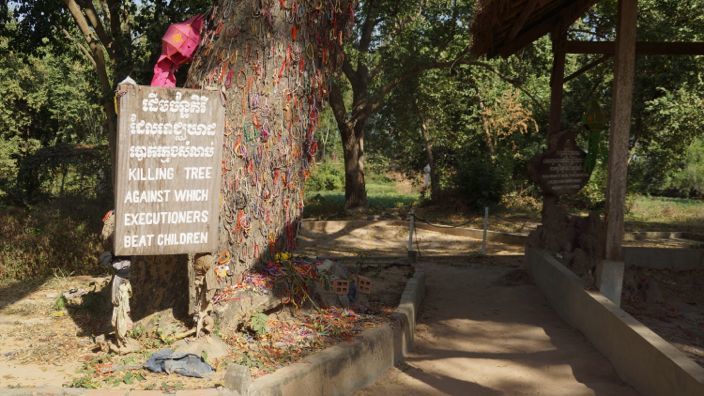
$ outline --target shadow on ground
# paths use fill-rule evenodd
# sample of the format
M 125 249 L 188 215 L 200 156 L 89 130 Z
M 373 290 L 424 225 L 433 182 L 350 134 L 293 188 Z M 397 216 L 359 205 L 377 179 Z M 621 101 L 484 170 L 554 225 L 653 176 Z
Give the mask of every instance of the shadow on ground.
M 487 395 L 498 394 L 589 395 L 633 395 L 635 391 L 622 382 L 608 361 L 577 331 L 571 328 L 559 318 L 521 268 L 522 256 L 490 256 L 483 258 L 446 258 L 422 259 L 419 265 L 425 269 L 427 280 L 427 294 L 417 328 L 415 349 L 406 360 L 408 365 L 404 371 L 394 369 L 372 386 L 361 391 L 360 395 L 413 394 Z

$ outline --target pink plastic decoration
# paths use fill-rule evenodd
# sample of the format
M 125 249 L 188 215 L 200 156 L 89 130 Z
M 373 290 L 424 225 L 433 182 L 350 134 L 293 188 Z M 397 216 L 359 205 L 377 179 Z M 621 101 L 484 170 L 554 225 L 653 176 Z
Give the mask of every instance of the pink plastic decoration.
M 204 18 L 202 15 L 197 15 L 183 22 L 170 25 L 162 39 L 162 53 L 154 67 L 154 74 L 150 86 L 175 87 L 176 83 L 175 73 L 179 66 L 190 61 L 200 42 L 200 34 L 203 26 Z

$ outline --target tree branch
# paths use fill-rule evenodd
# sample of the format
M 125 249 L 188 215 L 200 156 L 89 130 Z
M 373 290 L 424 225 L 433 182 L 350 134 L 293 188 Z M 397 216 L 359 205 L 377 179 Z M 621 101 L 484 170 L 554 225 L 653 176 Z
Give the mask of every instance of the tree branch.
M 84 0 L 80 3 L 83 3 L 83 11 L 88 20 L 93 27 L 98 37 L 102 43 L 104 47 L 110 51 L 110 45 L 113 39 L 107 34 L 102 21 L 99 17 L 92 0 Z
M 347 112 L 341 90 L 337 81 L 332 82 L 329 97 L 329 102 L 338 126 L 338 128 L 343 138 L 343 144 L 345 140 L 350 138 L 351 127 L 348 129 L 346 115 L 347 117 Z
M 79 48 L 80 52 L 88 59 L 95 68 L 97 68 L 97 66 L 96 62 L 94 58 L 87 47 L 86 46 L 76 41 L 73 36 L 71 36 L 69 32 L 66 29 L 62 28 L 61 30 L 65 37 Z
M 507 82 L 520 91 L 526 95 L 542 112 L 546 113 L 547 109 L 543 103 L 531 93 L 523 88 L 521 84 L 495 70 L 493 66 L 484 62 L 477 62 L 475 65 L 483 68 L 499 77 L 503 81 Z
M 441 69 L 450 67 L 451 68 L 458 64 L 465 65 L 479 66 L 498 76 L 502 80 L 510 84 L 525 94 L 541 111 L 545 112 L 546 108 L 534 95 L 523 88 L 520 84 L 497 71 L 492 65 L 485 62 L 479 61 L 473 56 L 465 57 L 468 53 L 468 47 L 463 53 L 452 61 L 442 61 L 429 63 L 417 66 L 406 71 L 380 89 L 378 94 L 374 95 L 373 99 L 369 100 L 364 104 L 367 110 L 371 113 L 378 111 L 383 104 L 386 96 L 401 83 L 422 73 L 431 70 Z
M 469 58 L 463 58 L 467 55 L 467 51 L 464 51 L 454 59 L 449 61 L 440 61 L 421 64 L 407 70 L 381 88 L 378 93 L 373 99 L 368 101 L 366 104 L 370 112 L 376 112 L 381 106 L 386 96 L 401 83 L 426 71 L 434 69 L 440 69 L 453 66 L 457 64 L 471 64 L 478 63 L 477 58 L 473 56 Z
M 352 83 L 354 78 L 356 78 L 356 72 L 352 66 L 351 62 L 349 61 L 349 57 L 345 55 L 341 69 L 345 75 Z
M 120 38 L 122 33 L 121 24 L 120 9 L 121 1 L 117 0 L 107 0 L 107 3 L 110 15 L 110 24 L 112 36 L 116 41 L 120 41 Z
M 375 15 L 374 8 L 374 0 L 368 0 L 365 5 L 366 5 L 366 14 L 364 22 L 360 31 L 360 37 L 357 49 L 360 53 L 368 53 L 371 42 L 372 35 L 375 27 L 378 22 Z
M 82 33 L 91 51 L 96 67 L 95 67 L 101 86 L 104 95 L 108 96 L 112 95 L 112 86 L 109 78 L 104 55 L 104 47 L 95 39 L 87 21 L 81 9 L 75 0 L 64 0 L 64 2 L 74 19 Z

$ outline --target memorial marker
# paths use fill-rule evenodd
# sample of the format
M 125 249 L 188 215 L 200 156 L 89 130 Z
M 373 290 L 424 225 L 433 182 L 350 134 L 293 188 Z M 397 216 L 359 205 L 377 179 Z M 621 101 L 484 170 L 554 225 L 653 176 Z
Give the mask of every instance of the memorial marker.
M 221 168 L 221 157 L 225 110 L 218 91 L 166 88 L 122 84 L 119 88 L 119 104 L 115 203 L 116 209 L 115 254 L 120 256 L 137 255 L 159 255 L 207 252 L 217 249 Z
M 558 144 L 556 148 L 543 154 L 537 158 L 534 171 L 532 175 L 533 179 L 540 184 L 544 191 L 557 196 L 576 193 L 584 187 L 589 179 L 590 175 L 585 169 L 585 163 L 586 153 L 577 146 L 573 138 L 568 137 L 561 140 Z

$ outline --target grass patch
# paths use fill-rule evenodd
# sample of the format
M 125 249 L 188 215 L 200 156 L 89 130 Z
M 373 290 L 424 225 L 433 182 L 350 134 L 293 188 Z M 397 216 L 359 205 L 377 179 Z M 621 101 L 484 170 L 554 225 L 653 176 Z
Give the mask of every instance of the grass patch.
M 306 182 L 305 195 L 305 206 L 303 216 L 307 218 L 336 219 L 349 217 L 345 210 L 344 185 L 344 165 L 342 161 L 328 161 L 316 165 L 312 170 L 311 178 Z M 386 174 L 387 163 L 370 163 L 365 176 L 368 203 L 368 207 L 364 214 L 387 214 L 401 208 L 409 207 L 421 198 L 416 194 L 400 192 L 396 182 Z
M 704 200 L 633 195 L 628 198 L 625 216 L 627 231 L 678 231 L 699 233 L 704 234 Z M 367 214 L 387 214 L 419 202 L 418 194 L 406 194 L 398 192 L 392 179 L 375 178 L 373 182 L 367 184 L 369 207 Z M 507 206 L 505 201 L 500 209 L 491 212 L 490 228 L 501 231 L 514 232 L 525 232 L 532 224 L 540 222 L 539 199 L 535 199 L 530 205 L 513 203 Z M 303 216 L 325 219 L 349 218 L 344 209 L 344 190 L 335 191 L 307 191 L 306 196 L 306 205 Z M 417 208 L 422 217 L 439 223 L 458 224 L 473 220 L 466 226 L 481 227 L 481 213 L 470 211 L 460 205 L 453 205 L 449 202 L 444 204 Z
M 407 194 L 398 192 L 395 183 L 391 180 L 386 181 L 377 179 L 376 182 L 367 184 L 368 214 L 380 214 L 410 206 L 418 201 L 419 198 L 417 194 Z M 307 191 L 305 195 L 305 200 L 304 217 L 311 218 L 323 218 L 328 219 L 345 217 L 345 195 L 344 190 L 336 190 L 334 191 Z
M 639 195 L 630 198 L 627 204 L 627 212 L 625 217 L 629 229 L 646 231 L 651 230 L 660 230 L 664 231 L 675 230 L 681 231 L 704 232 L 704 200 L 685 199 L 675 198 L 643 196 Z

